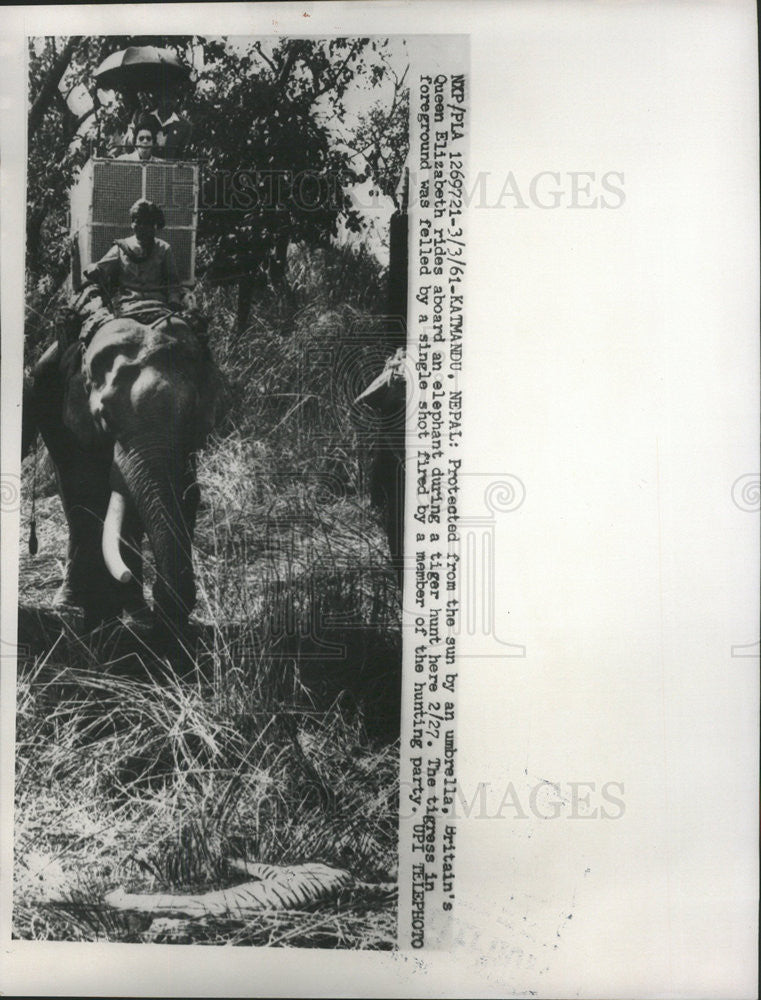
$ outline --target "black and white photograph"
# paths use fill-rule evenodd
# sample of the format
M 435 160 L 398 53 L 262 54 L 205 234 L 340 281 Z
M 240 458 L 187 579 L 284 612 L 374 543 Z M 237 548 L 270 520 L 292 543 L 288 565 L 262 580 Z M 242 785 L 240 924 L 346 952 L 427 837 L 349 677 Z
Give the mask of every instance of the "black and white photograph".
M 759 775 L 759 170 L 757 9 L 752 0 L 513 0 L 311 0 L 247 3 L 3 6 L 0 40 L 0 408 L 0 994 L 12 996 L 412 997 L 751 1000 L 758 995 Z
M 14 935 L 33 940 L 203 943 L 385 950 L 395 945 L 400 694 L 406 315 L 406 163 L 409 147 L 409 59 L 404 38 L 286 38 L 110 35 L 28 38 L 29 107 L 21 520 L 29 537 L 19 576 Z

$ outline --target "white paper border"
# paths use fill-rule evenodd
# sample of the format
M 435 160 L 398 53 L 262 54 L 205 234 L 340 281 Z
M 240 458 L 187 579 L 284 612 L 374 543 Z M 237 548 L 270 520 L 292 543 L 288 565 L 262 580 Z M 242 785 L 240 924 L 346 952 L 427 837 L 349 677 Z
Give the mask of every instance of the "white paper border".
M 470 213 L 470 245 L 482 248 L 469 286 L 466 415 L 472 469 L 520 474 L 530 500 L 499 537 L 497 629 L 528 647 L 525 663 L 480 662 L 460 679 L 459 776 L 466 790 L 489 780 L 499 788 L 522 770 L 561 782 L 625 778 L 627 814 L 619 824 L 472 822 L 462 825 L 457 870 L 463 945 L 449 954 L 425 955 L 29 943 L 3 941 L 2 990 L 17 994 L 513 996 L 535 989 L 540 996 L 754 996 L 756 979 L 758 661 L 725 653 L 734 645 L 752 642 L 757 625 L 758 517 L 731 502 L 736 478 L 758 473 L 758 139 L 755 7 L 750 3 L 431 3 L 3 8 L 2 94 L 14 97 L 3 109 L 2 158 L 3 466 L 17 461 L 19 372 L 12 331 L 21 330 L 24 98 L 23 34 L 123 33 L 139 24 L 169 33 L 182 23 L 213 34 L 470 34 L 473 73 L 471 168 L 492 174 L 624 170 L 628 223 L 614 226 L 597 215 L 507 209 Z M 9 872 L 13 675 L 2 661 L 2 870 Z M 15 549 L 3 511 L 3 637 L 15 635 Z M 9 882 L 3 878 L 3 935 L 7 932 Z M 523 910 L 508 906 L 522 892 Z

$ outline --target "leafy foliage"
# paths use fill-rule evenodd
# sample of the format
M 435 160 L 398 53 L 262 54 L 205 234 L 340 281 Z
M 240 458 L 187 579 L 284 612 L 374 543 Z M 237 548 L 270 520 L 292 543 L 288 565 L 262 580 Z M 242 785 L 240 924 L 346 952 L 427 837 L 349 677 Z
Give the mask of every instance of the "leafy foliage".
M 238 282 L 241 289 L 238 316 L 239 327 L 246 321 L 253 287 L 279 287 L 283 284 L 289 246 L 297 240 L 324 247 L 337 234 L 339 217 L 348 229 L 359 233 L 363 220 L 350 200 L 351 187 L 364 178 L 363 170 L 355 168 L 352 150 L 336 142 L 335 128 L 347 120 L 346 90 L 361 77 L 375 87 L 387 71 L 378 54 L 385 43 L 374 39 L 336 39 L 327 41 L 286 39 L 270 44 L 252 40 L 243 51 L 226 43 L 207 41 L 204 46 L 204 69 L 187 111 L 195 126 L 193 151 L 207 166 L 199 235 L 211 276 L 217 280 Z
M 409 150 L 409 89 L 405 86 L 406 70 L 400 77 L 390 65 L 387 70 L 393 81 L 393 97 L 389 108 L 378 102 L 361 116 L 352 141 L 356 154 L 363 158 L 367 165 L 365 174 L 372 179 L 382 193 L 394 199 L 397 208 L 402 208 L 398 193 Z

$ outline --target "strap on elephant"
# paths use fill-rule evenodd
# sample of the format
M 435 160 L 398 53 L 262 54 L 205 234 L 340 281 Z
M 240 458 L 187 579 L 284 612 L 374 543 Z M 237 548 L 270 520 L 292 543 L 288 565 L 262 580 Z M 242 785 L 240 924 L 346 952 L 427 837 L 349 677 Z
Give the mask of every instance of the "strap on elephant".
M 148 327 L 155 328 L 176 314 L 164 301 L 157 299 L 131 298 L 123 295 L 120 305 L 120 318 L 132 319 Z
M 178 319 L 178 326 L 189 326 L 161 300 L 153 300 L 123 298 L 117 307 L 112 299 L 110 305 L 104 301 L 103 289 L 95 285 L 88 285 L 73 303 L 73 310 L 80 318 L 81 326 L 78 339 L 84 348 L 88 347 L 95 335 L 102 326 L 116 318 L 130 319 L 154 329 L 174 317 Z

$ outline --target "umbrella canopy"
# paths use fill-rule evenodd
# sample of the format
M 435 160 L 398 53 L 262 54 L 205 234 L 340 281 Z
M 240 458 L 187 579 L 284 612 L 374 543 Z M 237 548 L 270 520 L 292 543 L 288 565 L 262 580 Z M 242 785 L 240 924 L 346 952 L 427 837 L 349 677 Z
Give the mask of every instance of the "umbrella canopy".
M 124 88 L 151 91 L 160 90 L 173 83 L 187 79 L 191 73 L 189 69 L 171 50 L 150 46 L 132 46 L 116 52 L 106 58 L 93 74 L 99 88 L 120 90 Z

